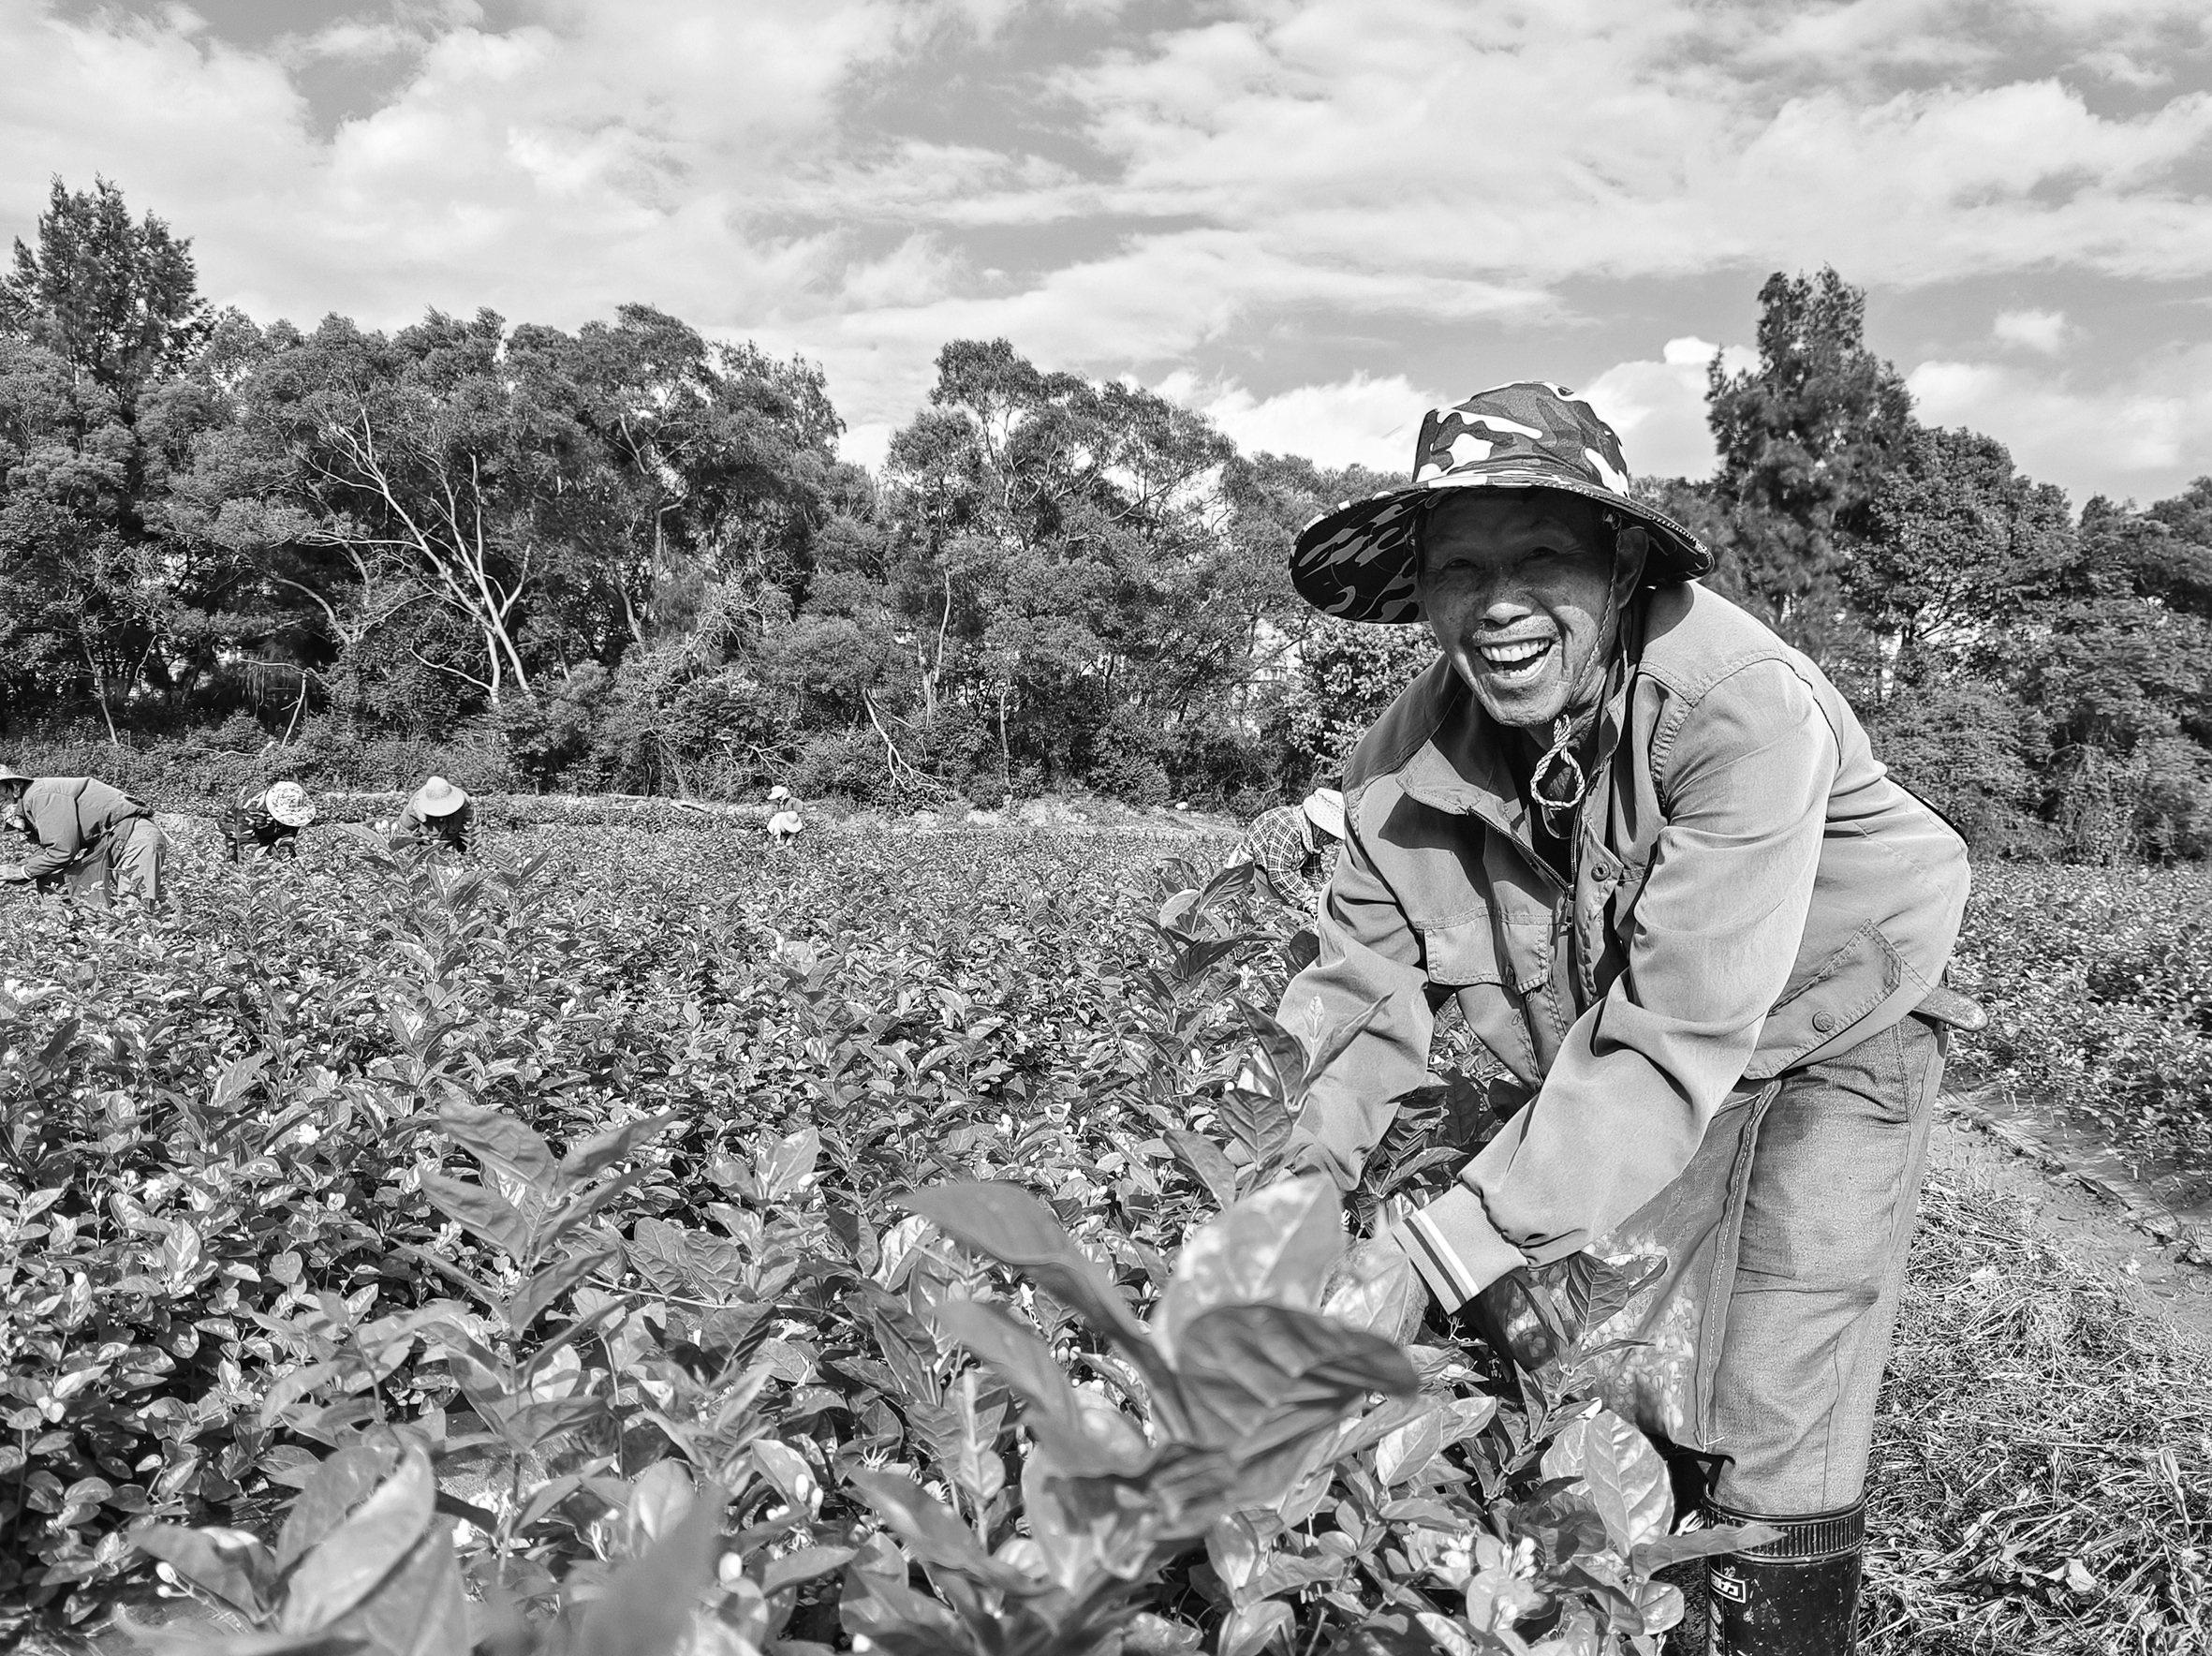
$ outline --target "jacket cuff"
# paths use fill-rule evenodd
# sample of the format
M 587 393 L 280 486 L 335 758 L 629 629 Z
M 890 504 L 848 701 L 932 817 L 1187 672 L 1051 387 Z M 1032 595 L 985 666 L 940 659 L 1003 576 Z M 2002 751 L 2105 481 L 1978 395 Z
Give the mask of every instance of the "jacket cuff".
M 1490 1224 L 1479 1194 L 1466 1186 L 1456 1186 L 1440 1198 L 1407 1217 L 1397 1228 L 1403 1247 L 1440 1307 L 1454 1311 L 1496 1281 L 1529 1262 Z

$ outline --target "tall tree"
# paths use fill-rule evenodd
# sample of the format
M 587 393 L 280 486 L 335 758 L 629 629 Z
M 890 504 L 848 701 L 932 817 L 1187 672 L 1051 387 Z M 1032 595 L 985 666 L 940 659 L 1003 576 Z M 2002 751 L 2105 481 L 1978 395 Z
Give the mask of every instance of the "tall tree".
M 2018 474 L 2003 444 L 1967 429 L 1913 429 L 1896 464 L 1873 478 L 1860 537 L 1841 572 L 1843 591 L 1881 645 L 1877 700 L 1884 699 L 1899 670 L 1912 672 L 1930 650 L 1955 659 L 2005 648 L 2006 633 L 2039 601 L 2048 598 L 2077 554 L 2070 509 L 2063 491 Z
M 12 271 L 0 278 L 0 331 L 45 345 L 123 400 L 126 411 L 149 378 L 182 367 L 212 327 L 208 304 L 199 295 L 189 240 L 175 238 L 163 221 L 149 213 L 134 224 L 120 189 L 102 177 L 89 192 L 70 192 L 58 176 L 52 180 L 48 208 L 37 222 L 37 248 L 15 241 Z
M 1725 557 L 1716 580 L 1794 641 L 1819 651 L 1828 644 L 1840 608 L 1837 578 L 1869 527 L 1869 512 L 1882 475 L 1903 462 L 1912 433 L 1910 394 L 1896 371 L 1865 346 L 1865 295 L 1828 267 L 1814 276 L 1773 274 L 1761 289 L 1756 366 L 1730 375 L 1718 354 L 1709 369 L 1708 415 L 1720 460 L 1710 492 L 1727 521 Z

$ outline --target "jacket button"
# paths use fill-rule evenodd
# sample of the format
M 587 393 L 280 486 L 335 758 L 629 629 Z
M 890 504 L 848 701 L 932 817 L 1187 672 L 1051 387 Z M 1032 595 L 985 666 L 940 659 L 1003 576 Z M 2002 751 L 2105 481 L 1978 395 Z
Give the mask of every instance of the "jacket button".
M 1823 1034 L 1831 1033 L 1837 1028 L 1838 1022 L 1837 1017 L 1833 1013 L 1824 1010 L 1814 1013 L 1811 1021 L 1814 1029 Z

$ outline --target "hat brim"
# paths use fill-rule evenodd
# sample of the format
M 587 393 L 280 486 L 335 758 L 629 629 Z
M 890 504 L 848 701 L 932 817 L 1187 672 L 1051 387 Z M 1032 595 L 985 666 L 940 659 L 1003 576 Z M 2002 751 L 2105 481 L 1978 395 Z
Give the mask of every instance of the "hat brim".
M 283 826 L 302 829 L 315 821 L 317 812 L 312 806 L 293 806 L 272 805 L 267 807 L 272 819 Z
M 1481 488 L 1514 491 L 1549 490 L 1583 497 L 1606 506 L 1648 528 L 1652 542 L 1644 578 L 1647 585 L 1688 581 L 1712 571 L 1715 556 L 1695 535 L 1668 515 L 1616 492 L 1546 469 L 1517 466 L 1450 473 L 1344 504 L 1317 517 L 1301 531 L 1290 564 L 1293 586 L 1312 608 L 1340 619 L 1392 625 L 1412 624 L 1422 619 L 1415 588 L 1419 514 L 1447 493 Z
M 426 799 L 419 795 L 410 802 L 420 816 L 427 818 L 441 818 L 456 814 L 470 804 L 470 798 L 466 793 L 457 791 L 434 800 Z

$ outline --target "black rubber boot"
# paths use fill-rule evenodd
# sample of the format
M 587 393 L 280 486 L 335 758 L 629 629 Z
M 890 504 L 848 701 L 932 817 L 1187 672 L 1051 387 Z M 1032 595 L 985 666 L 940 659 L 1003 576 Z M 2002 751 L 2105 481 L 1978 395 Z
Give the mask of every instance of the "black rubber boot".
M 1857 1647 L 1855 1625 L 1864 1552 L 1865 1503 L 1833 1512 L 1792 1517 L 1774 1517 L 1736 1512 L 1715 1503 L 1707 1508 L 1715 1525 L 1760 1522 L 1783 1531 L 1779 1539 L 1749 1550 L 1715 1559 L 1707 1572 L 1711 1656 L 1854 1656 Z

